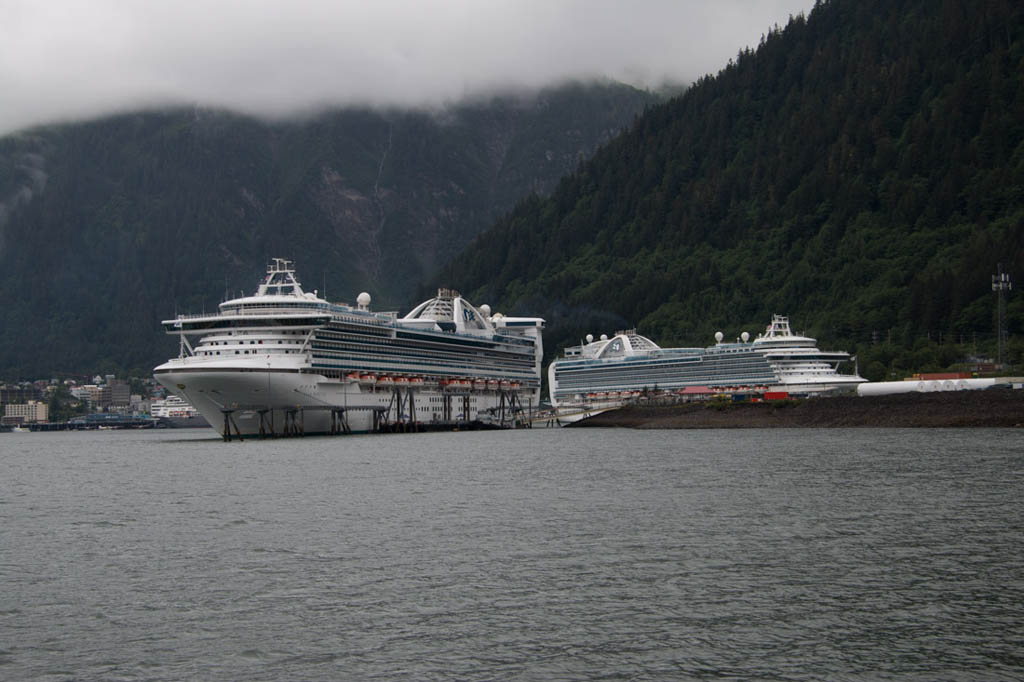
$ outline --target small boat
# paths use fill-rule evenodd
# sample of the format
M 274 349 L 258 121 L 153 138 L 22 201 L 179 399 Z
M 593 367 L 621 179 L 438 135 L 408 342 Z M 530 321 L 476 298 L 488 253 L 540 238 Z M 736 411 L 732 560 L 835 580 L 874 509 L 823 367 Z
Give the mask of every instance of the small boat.
M 377 379 L 375 375 L 371 374 L 364 374 L 360 376 L 359 382 L 362 384 L 371 385 L 376 383 Z

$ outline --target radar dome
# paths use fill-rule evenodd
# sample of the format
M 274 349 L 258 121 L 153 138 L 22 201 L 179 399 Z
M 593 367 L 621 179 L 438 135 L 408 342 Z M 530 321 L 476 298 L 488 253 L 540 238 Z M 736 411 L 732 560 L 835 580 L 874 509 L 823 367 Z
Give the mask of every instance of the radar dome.
M 360 308 L 364 309 L 368 307 L 371 302 L 371 296 L 366 292 L 361 292 L 357 297 L 357 302 Z
M 724 334 L 720 331 L 719 331 L 715 333 L 714 337 L 716 341 L 716 342 L 721 343 L 724 337 Z
M 745 331 L 741 333 L 741 338 L 744 343 L 748 342 L 750 336 L 748 332 Z
M 608 340 L 608 338 L 607 334 L 602 334 L 600 338 L 600 340 L 604 341 Z
M 480 312 L 485 316 L 490 317 L 491 315 L 491 309 L 488 304 L 484 304 L 479 307 Z
M 587 343 L 592 343 L 594 338 L 593 334 L 587 334 L 585 338 Z

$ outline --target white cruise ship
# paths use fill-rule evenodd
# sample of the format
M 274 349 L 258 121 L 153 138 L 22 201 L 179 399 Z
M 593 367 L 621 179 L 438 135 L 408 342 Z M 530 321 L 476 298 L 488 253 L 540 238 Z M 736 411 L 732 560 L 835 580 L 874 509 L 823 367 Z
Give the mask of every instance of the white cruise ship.
M 190 403 L 224 436 L 364 432 L 391 425 L 483 421 L 513 424 L 513 415 L 536 404 L 540 397 L 543 319 L 492 315 L 488 305 L 475 307 L 456 292 L 443 289 L 400 319 L 396 313 L 370 311 L 370 295 L 361 292 L 355 305 L 332 303 L 302 289 L 290 261 L 275 257 L 255 295 L 221 302 L 217 314 L 178 316 L 162 323 L 168 333 L 179 336 L 180 355 L 153 369 L 157 381 Z
M 683 392 L 700 386 L 713 391 L 782 392 L 797 396 L 851 390 L 866 380 L 856 374 L 839 374 L 839 365 L 851 359 L 848 353 L 818 350 L 815 339 L 792 333 L 787 316 L 774 315 L 766 331 L 752 341 L 745 331 L 735 343 L 723 343 L 723 333 L 715 333 L 716 345 L 705 348 L 663 348 L 632 330 L 619 332 L 611 338 L 604 336 L 596 341 L 589 335 L 586 343 L 566 349 L 563 357 L 548 367 L 550 398 L 553 407 L 565 413 L 593 414 L 596 407 L 614 406 L 647 390 Z
M 171 394 L 164 399 L 151 401 L 150 416 L 157 418 L 187 418 L 199 415 L 198 411 L 189 403 L 177 395 Z

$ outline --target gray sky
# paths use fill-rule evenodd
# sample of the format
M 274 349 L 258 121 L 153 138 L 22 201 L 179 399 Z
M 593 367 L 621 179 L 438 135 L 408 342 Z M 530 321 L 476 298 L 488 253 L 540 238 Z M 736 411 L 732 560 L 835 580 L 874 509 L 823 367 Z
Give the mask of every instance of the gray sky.
M 642 86 L 687 81 L 718 70 L 745 45 L 753 47 L 774 23 L 784 27 L 790 14 L 809 12 L 814 0 L 381 0 L 160 0 L 0 0 L 0 136 L 34 124 L 84 119 L 145 106 L 194 103 L 277 117 L 343 104 L 438 106 L 472 95 L 508 88 L 531 88 L 575 78 L 606 77 Z

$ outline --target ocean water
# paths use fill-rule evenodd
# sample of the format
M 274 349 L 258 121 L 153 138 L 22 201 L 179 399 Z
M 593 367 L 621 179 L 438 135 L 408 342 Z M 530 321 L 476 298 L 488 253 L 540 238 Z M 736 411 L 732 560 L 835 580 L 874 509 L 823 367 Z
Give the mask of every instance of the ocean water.
M 208 430 L 0 434 L 0 680 L 1007 680 L 1024 678 L 1024 433 L 1019 430 L 808 430 L 664 431 L 540 429 L 531 431 L 334 437 L 224 443 Z

